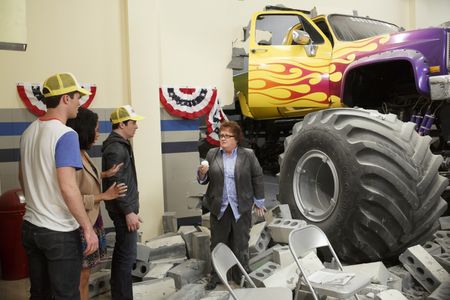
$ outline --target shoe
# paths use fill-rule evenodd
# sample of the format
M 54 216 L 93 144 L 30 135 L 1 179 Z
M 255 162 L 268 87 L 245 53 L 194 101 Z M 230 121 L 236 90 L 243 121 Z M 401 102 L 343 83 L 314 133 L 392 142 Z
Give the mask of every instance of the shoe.
M 211 290 L 215 289 L 218 283 L 214 280 L 210 280 L 207 284 L 205 288 L 207 290 Z

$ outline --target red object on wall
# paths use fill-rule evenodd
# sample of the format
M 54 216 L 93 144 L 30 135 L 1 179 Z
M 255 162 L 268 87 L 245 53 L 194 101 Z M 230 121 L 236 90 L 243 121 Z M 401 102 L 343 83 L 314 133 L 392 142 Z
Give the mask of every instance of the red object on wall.
M 0 196 L 0 255 L 2 274 L 2 280 L 16 280 L 28 277 L 28 260 L 24 249 L 22 245 L 21 232 L 23 217 L 25 210 L 25 204 L 20 202 L 21 189 L 14 189 L 7 191 Z

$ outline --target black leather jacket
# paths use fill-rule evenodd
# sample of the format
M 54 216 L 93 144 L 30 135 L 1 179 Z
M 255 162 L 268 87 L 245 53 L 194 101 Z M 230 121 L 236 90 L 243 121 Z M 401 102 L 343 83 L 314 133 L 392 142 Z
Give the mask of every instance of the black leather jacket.
M 128 187 L 125 197 L 120 197 L 110 201 L 105 201 L 105 206 L 109 213 L 126 215 L 132 212 L 139 214 L 139 196 L 137 179 L 133 151 L 130 142 L 115 132 L 113 131 L 103 143 L 102 150 L 102 170 L 105 171 L 111 168 L 115 164 L 124 163 L 121 169 L 112 177 L 102 179 L 103 191 L 106 191 L 114 182 L 118 183 L 125 183 Z

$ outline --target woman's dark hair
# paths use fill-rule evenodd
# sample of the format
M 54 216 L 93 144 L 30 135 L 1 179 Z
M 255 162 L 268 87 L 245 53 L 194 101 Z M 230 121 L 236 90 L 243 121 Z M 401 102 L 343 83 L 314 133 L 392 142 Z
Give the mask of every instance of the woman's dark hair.
M 78 134 L 79 142 L 81 150 L 87 150 L 91 147 L 94 142 L 96 133 L 95 129 L 97 125 L 98 119 L 98 115 L 92 111 L 86 108 L 80 107 L 78 111 L 77 117 L 73 119 L 69 119 L 66 124 L 68 126 L 75 130 Z
M 242 142 L 243 138 L 243 135 L 242 130 L 238 123 L 234 121 L 226 121 L 222 123 L 221 123 L 219 131 L 221 131 L 224 129 L 229 129 L 232 133 L 238 144 Z

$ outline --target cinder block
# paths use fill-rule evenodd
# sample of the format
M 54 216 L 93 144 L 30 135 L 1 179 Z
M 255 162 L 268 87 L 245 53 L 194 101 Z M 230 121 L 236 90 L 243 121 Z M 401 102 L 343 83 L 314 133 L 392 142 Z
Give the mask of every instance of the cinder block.
M 171 263 L 175 265 L 175 266 L 180 264 L 183 263 L 189 259 L 185 256 L 184 257 L 174 258 L 166 258 L 155 260 L 153 260 L 149 263 L 152 265 L 162 264 L 166 264 Z
M 131 273 L 133 276 L 142 278 L 143 277 L 147 274 L 150 268 L 149 263 L 150 262 L 144 261 L 139 261 L 137 260 L 133 265 L 132 271 Z
M 273 261 L 281 266 L 282 268 L 291 264 L 294 262 L 294 258 L 288 246 L 284 246 L 277 249 L 274 249 L 273 254 Z
M 198 230 L 202 232 L 207 233 L 211 238 L 211 233 L 209 228 L 204 226 L 197 226 Z
M 392 289 L 390 289 L 385 291 L 384 291 L 375 295 L 375 300 L 408 300 L 400 291 Z
M 439 238 L 450 239 L 450 231 L 440 230 L 438 231 L 437 231 L 432 235 L 436 238 Z
M 272 262 L 267 262 L 262 266 L 249 274 L 250 277 L 254 282 L 257 287 L 265 287 L 265 280 L 268 278 L 278 270 L 280 269 L 280 265 L 277 264 Z
M 389 272 L 382 262 L 372 262 L 374 263 L 369 263 L 353 265 L 343 267 L 344 271 L 350 273 L 362 273 L 367 274 L 371 276 L 371 283 L 386 285 L 390 274 Z
M 371 294 L 375 295 L 381 292 L 385 291 L 389 289 L 389 287 L 385 285 L 375 284 L 371 283 L 363 288 L 358 292 L 358 294 L 370 296 L 369 294 Z
M 201 284 L 188 284 L 183 286 L 180 290 L 168 297 L 167 300 L 188 300 L 199 299 L 204 296 L 206 292 L 203 285 Z
M 210 213 L 206 213 L 208 214 L 203 214 L 202 217 L 202 226 L 206 227 L 210 229 Z
M 403 283 L 403 279 L 393 273 L 389 272 L 389 277 L 387 281 L 387 285 L 389 288 L 390 289 L 395 289 L 401 291 L 402 291 Z
M 430 241 L 427 241 L 423 246 L 423 247 L 426 251 L 432 255 L 437 255 L 442 253 L 443 252 L 442 247 L 438 244 L 434 242 Z
M 450 282 L 446 281 L 439 285 L 439 287 L 434 290 L 428 297 L 427 300 L 437 300 L 450 299 Z
M 299 277 L 299 270 L 297 265 L 294 261 L 293 263 L 279 269 L 278 269 L 264 280 L 264 285 L 267 287 L 286 287 L 292 290 L 294 290 L 298 281 Z
M 186 246 L 184 241 L 181 235 L 175 235 L 173 236 L 159 237 L 146 242 L 146 246 L 150 247 L 150 252 L 149 261 L 165 258 L 181 258 L 186 256 Z
M 168 277 L 172 277 L 175 281 L 175 285 L 178 290 L 183 286 L 189 283 L 195 282 L 197 280 L 201 278 L 206 274 L 205 269 L 205 261 L 196 259 L 190 259 L 185 262 L 171 269 L 167 274 Z
M 439 218 L 440 228 L 442 230 L 450 230 L 450 216 L 444 216 Z
M 116 233 L 114 231 L 106 233 L 105 237 L 106 241 L 107 248 L 114 248 L 116 237 Z
M 174 265 L 173 263 L 169 263 L 153 264 L 154 263 L 150 264 L 150 269 L 148 273 L 144 276 L 143 280 L 156 279 L 160 279 L 166 277 L 167 273 Z
M 441 253 L 436 255 L 432 255 L 441 266 L 448 272 L 450 272 L 450 253 L 444 252 L 446 253 Z
M 281 205 L 277 205 L 269 210 L 265 213 L 264 218 L 265 220 L 268 224 L 272 222 L 274 218 L 288 219 L 292 219 L 292 216 L 288 204 L 279 204 Z
M 251 271 L 254 271 L 266 263 L 273 260 L 273 253 L 274 249 L 281 247 L 281 245 L 277 244 L 272 247 L 253 257 L 249 259 L 249 267 Z
M 178 230 L 178 234 L 180 234 L 185 242 L 187 250 L 188 254 L 187 252 L 189 258 L 192 258 L 192 237 L 193 233 L 198 232 L 196 228 L 193 226 L 180 226 L 180 227 Z
M 163 217 L 162 215 L 163 221 L 163 227 L 164 233 L 173 232 L 177 232 L 178 228 L 177 227 L 177 223 L 176 212 L 164 212 Z
M 168 277 L 161 279 L 157 279 L 139 282 L 133 283 L 133 300 L 146 300 L 150 299 L 155 300 L 164 300 L 176 292 L 175 283 L 173 278 Z
M 150 253 L 151 249 L 146 245 L 142 243 L 138 242 L 137 245 L 137 255 L 136 259 L 140 261 L 148 262 L 149 261 Z
M 205 271 L 206 273 L 210 273 L 212 268 L 211 261 L 210 241 L 210 237 L 207 233 L 201 232 L 197 232 L 192 235 L 193 250 L 193 254 L 192 258 L 200 259 L 205 261 Z
M 228 300 L 230 295 L 228 291 L 211 291 L 208 293 L 203 297 L 199 300 Z
M 92 273 L 89 278 L 89 286 L 88 284 L 89 292 L 89 297 L 91 298 L 104 293 L 110 290 L 110 281 L 111 271 L 109 270 L 100 270 L 100 271 Z
M 274 218 L 268 226 L 269 231 L 271 234 L 273 242 L 288 244 L 288 239 L 289 235 L 292 230 L 306 226 L 306 222 L 304 220 L 286 219 Z
M 436 238 L 435 237 L 434 242 L 438 244 L 442 247 L 442 252 L 446 252 L 449 253 L 450 251 L 450 239 L 446 238 Z
M 448 272 L 420 245 L 416 245 L 407 249 L 399 258 L 404 266 L 419 283 L 430 293 L 434 291 L 441 283 L 450 280 Z
M 249 252 L 250 256 L 254 256 L 266 250 L 271 238 L 269 232 L 265 229 L 266 225 L 266 222 L 262 222 L 257 224 L 253 225 L 250 231 L 249 248 Z

